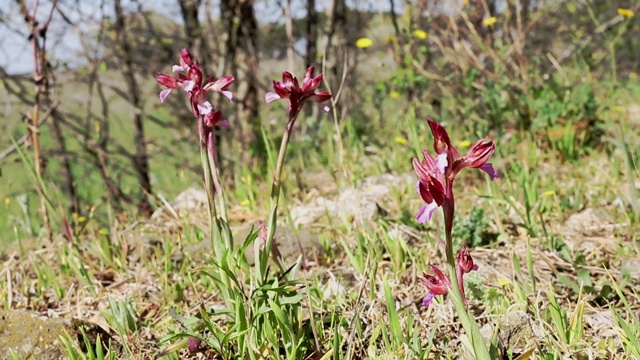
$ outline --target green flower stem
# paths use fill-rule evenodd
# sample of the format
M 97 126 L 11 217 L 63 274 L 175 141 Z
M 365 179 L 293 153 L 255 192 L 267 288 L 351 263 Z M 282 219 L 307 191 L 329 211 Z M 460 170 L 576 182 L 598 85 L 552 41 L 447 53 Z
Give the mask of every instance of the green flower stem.
M 231 283 L 228 274 L 222 268 L 222 264 L 225 254 L 225 248 L 222 241 L 222 231 L 220 222 L 217 216 L 217 210 L 215 200 L 215 180 L 212 174 L 217 174 L 216 170 L 212 165 L 211 159 L 205 142 L 200 139 L 200 150 L 204 176 L 205 188 L 207 195 L 209 208 L 210 232 L 210 236 L 216 260 L 218 264 L 219 268 L 218 274 L 222 283 L 220 289 L 228 306 L 233 305 L 229 302 L 234 301 L 231 297 Z
M 453 247 L 452 231 L 453 217 L 455 210 L 454 199 L 445 199 L 444 212 L 446 217 L 448 213 L 451 219 L 445 219 L 446 253 L 447 262 L 449 266 L 449 275 L 451 282 L 451 286 L 450 293 L 454 306 L 462 324 L 471 342 L 474 353 L 474 358 L 478 360 L 491 360 L 490 353 L 486 346 L 477 323 L 473 317 L 468 312 L 461 293 L 456 271 L 456 258 L 454 254 Z
M 287 148 L 298 113 L 291 114 L 282 139 L 276 163 L 276 168 L 274 174 L 271 192 L 270 201 L 271 205 L 268 223 L 268 232 L 265 247 L 260 251 L 259 258 L 259 263 L 257 267 L 259 270 L 258 276 L 261 280 L 265 274 L 269 255 L 271 251 L 273 243 L 273 239 L 276 232 L 277 222 L 277 214 L 279 202 L 279 198 L 281 187 L 281 175 Z
M 224 190 L 221 185 L 220 175 L 219 174 L 217 161 L 214 152 L 215 147 L 213 146 L 207 150 L 210 171 L 213 182 L 214 188 L 212 189 L 213 193 L 213 198 L 215 201 L 215 193 L 216 187 L 219 191 L 220 211 L 222 221 L 224 224 L 228 224 L 228 216 L 226 204 L 226 198 Z M 233 244 L 232 237 L 225 232 L 224 236 L 226 248 L 230 251 L 234 250 L 233 249 Z M 215 138 L 212 135 L 210 141 L 214 141 Z

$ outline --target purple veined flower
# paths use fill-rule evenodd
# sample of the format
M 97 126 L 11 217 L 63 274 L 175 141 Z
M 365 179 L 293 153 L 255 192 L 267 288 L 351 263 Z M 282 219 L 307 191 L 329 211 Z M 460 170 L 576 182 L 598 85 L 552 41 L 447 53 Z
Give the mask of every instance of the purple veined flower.
M 466 246 L 463 246 L 459 252 L 457 257 L 456 264 L 456 269 L 458 273 L 464 274 L 469 273 L 472 271 L 478 271 L 478 265 L 474 263 L 473 259 L 470 254 Z
M 415 219 L 420 223 L 428 222 L 437 208 L 442 207 L 446 199 L 453 199 L 453 181 L 458 172 L 466 167 L 478 168 L 486 172 L 492 180 L 498 175 L 492 164 L 488 162 L 495 150 L 495 143 L 487 138 L 476 141 L 465 156 L 461 156 L 452 144 L 445 128 L 431 119 L 427 120 L 434 138 L 434 149 L 437 154 L 435 158 L 423 150 L 423 160 L 413 159 L 414 170 L 418 176 L 417 190 L 426 204 L 422 206 Z
M 446 191 L 443 177 L 444 171 L 447 165 L 447 159 L 445 154 L 441 154 L 434 158 L 427 152 L 423 150 L 423 160 L 420 161 L 416 158 L 413 159 L 413 164 L 414 170 L 419 178 L 416 185 L 417 191 L 426 203 L 420 210 L 416 218 L 419 223 L 425 223 L 429 221 L 437 208 L 443 205 L 445 199 Z
M 429 126 L 434 137 L 434 149 L 437 154 L 449 153 L 451 152 L 453 156 L 451 157 L 456 158 L 460 156 L 457 151 L 452 145 L 446 129 L 440 124 L 431 119 L 427 119 Z
M 319 74 L 313 77 L 314 66 L 312 65 L 307 70 L 303 79 L 301 87 L 297 78 L 287 71 L 283 72 L 282 81 L 273 80 L 273 92 L 268 92 L 265 96 L 265 101 L 267 104 L 280 99 L 289 99 L 289 112 L 290 118 L 297 116 L 305 102 L 311 102 L 322 103 L 328 101 L 333 95 L 327 91 L 315 92 L 323 80 L 323 75 Z M 328 110 L 325 106 L 325 112 Z
M 218 110 L 213 109 L 212 111 L 207 114 L 203 116 L 203 121 L 205 128 L 210 128 L 217 127 L 228 128 L 231 126 L 227 120 L 222 119 L 222 112 Z
M 451 286 L 450 280 L 439 268 L 434 265 L 429 265 L 430 269 L 434 272 L 434 275 L 423 273 L 423 278 L 421 278 L 421 281 L 429 291 L 425 296 L 422 303 L 423 306 L 428 307 L 430 303 L 436 295 L 445 295 L 448 291 Z
M 452 181 L 459 171 L 466 167 L 478 168 L 486 172 L 492 180 L 497 177 L 497 173 L 493 167 L 488 161 L 495 151 L 495 143 L 487 138 L 476 141 L 470 148 L 465 156 L 461 156 L 452 144 L 445 128 L 431 119 L 427 119 L 434 138 L 434 150 L 439 154 L 447 154 L 448 166 L 445 173 L 448 181 Z
M 456 276 L 458 283 L 459 288 L 463 301 L 466 305 L 466 300 L 464 284 L 464 275 L 473 271 L 478 271 L 478 265 L 474 264 L 473 258 L 471 256 L 466 246 L 463 246 L 459 252 L 456 261 Z
M 451 282 L 448 276 L 443 273 L 439 268 L 434 265 L 428 265 L 434 274 L 434 275 L 423 273 L 421 281 L 429 291 L 425 296 L 423 300 L 423 306 L 428 306 L 432 300 L 437 295 L 443 295 L 447 294 L 451 286 Z M 463 302 L 466 304 L 466 300 L 463 279 L 464 275 L 472 271 L 478 270 L 478 266 L 474 262 L 467 248 L 463 247 L 459 252 L 456 261 L 456 277 Z
M 234 83 L 234 77 L 229 75 L 217 79 L 210 77 L 203 81 L 203 76 L 201 68 L 197 60 L 193 60 L 190 53 L 186 49 L 182 49 L 179 59 L 180 64 L 172 66 L 172 72 L 178 73 L 176 77 L 161 73 L 156 76 L 156 80 L 167 89 L 161 91 L 159 95 L 161 102 L 165 101 L 167 97 L 173 89 L 181 88 L 187 92 L 191 105 L 192 111 L 195 117 L 205 116 L 214 111 L 212 104 L 208 101 L 207 96 L 209 92 L 219 92 L 230 101 L 233 102 L 233 93 L 227 89 Z

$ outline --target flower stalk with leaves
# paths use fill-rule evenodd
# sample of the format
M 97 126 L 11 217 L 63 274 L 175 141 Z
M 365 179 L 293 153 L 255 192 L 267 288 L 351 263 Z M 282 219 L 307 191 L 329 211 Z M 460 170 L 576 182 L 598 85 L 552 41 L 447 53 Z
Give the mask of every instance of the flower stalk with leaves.
M 466 167 L 477 168 L 486 172 L 492 180 L 498 175 L 489 161 L 495 150 L 495 143 L 487 138 L 479 140 L 472 144 L 466 155 L 461 156 L 452 144 L 444 127 L 431 119 L 427 120 L 434 138 L 434 149 L 437 155 L 433 157 L 429 152 L 423 150 L 423 160 L 413 158 L 413 167 L 419 179 L 416 185 L 417 191 L 425 203 L 418 212 L 416 220 L 422 224 L 429 221 L 437 208 L 443 208 L 445 231 L 445 252 L 449 270 L 448 277 L 434 265 L 429 265 L 435 275 L 424 274 L 422 281 L 429 291 L 422 302 L 427 307 L 434 295 L 443 295 L 451 292 L 454 305 L 465 329 L 471 338 L 475 353 L 476 359 L 489 359 L 489 353 L 481 337 L 477 323 L 467 311 L 463 280 L 465 274 L 477 269 L 468 250 L 464 247 L 459 251 L 458 257 L 454 256 L 452 235 L 455 210 L 455 198 L 453 190 L 454 181 L 457 174 Z
M 207 98 L 210 92 L 218 92 L 230 101 L 233 102 L 233 93 L 227 89 L 234 83 L 234 77 L 229 75 L 216 79 L 209 77 L 205 79 L 198 61 L 194 60 L 187 49 L 182 49 L 179 58 L 179 64 L 172 67 L 173 76 L 161 73 L 156 76 L 156 81 L 167 88 L 161 91 L 159 95 L 161 102 L 165 101 L 168 95 L 175 89 L 183 89 L 186 93 L 189 100 L 191 110 L 196 120 L 196 128 L 198 133 L 205 188 L 208 198 L 210 225 L 210 234 L 215 255 L 218 262 L 223 261 L 225 254 L 233 250 L 233 241 L 228 224 L 224 192 L 221 185 L 216 156 L 216 146 L 214 132 L 215 127 L 229 128 L 229 124 L 227 120 L 222 119 L 222 112 L 214 108 Z M 223 285 L 221 290 L 225 293 L 225 300 L 230 301 L 229 279 L 224 271 L 220 271 L 220 277 Z M 218 209 L 216 205 L 216 196 L 220 202 L 220 219 L 218 215 Z
M 282 81 L 273 81 L 273 92 L 268 92 L 265 96 L 265 101 L 267 104 L 280 99 L 289 99 L 288 121 L 282 138 L 274 173 L 270 199 L 271 205 L 269 219 L 267 225 L 268 232 L 266 238 L 266 243 L 259 253 L 260 254 L 257 263 L 260 274 L 264 274 L 266 270 L 267 261 L 273 245 L 273 239 L 276 231 L 277 223 L 277 215 L 281 185 L 281 174 L 287 148 L 296 121 L 305 103 L 310 102 L 323 103 L 331 99 L 332 95 L 329 91 L 325 91 L 315 92 L 322 82 L 323 74 L 313 75 L 314 70 L 314 66 L 310 66 L 306 71 L 301 85 L 296 77 L 287 71 L 283 72 Z M 324 109 L 327 113 L 330 109 L 325 105 Z
M 213 107 L 207 98 L 210 92 L 218 92 L 231 101 L 234 96 L 228 89 L 235 79 L 230 75 L 217 79 L 210 77 L 205 79 L 197 61 L 193 59 L 187 50 L 182 50 L 179 64 L 171 68 L 176 75 L 158 74 L 156 80 L 167 88 L 160 93 L 160 98 L 163 102 L 173 90 L 183 89 L 188 97 L 191 109 L 197 121 L 197 131 L 199 135 L 205 187 L 207 191 L 210 211 L 211 235 L 214 253 L 214 271 L 202 270 L 202 274 L 214 280 L 226 305 L 224 313 L 230 321 L 219 323 L 221 312 L 202 308 L 197 317 L 186 319 L 175 313 L 171 316 L 182 325 L 185 331 L 175 336 L 185 338 L 166 349 L 161 354 L 165 354 L 187 347 L 191 353 L 209 349 L 218 353 L 238 354 L 238 358 L 256 358 L 258 348 L 263 346 L 265 354 L 284 352 L 287 358 L 301 358 L 310 345 L 300 337 L 303 329 L 299 321 L 302 317 L 300 311 L 304 295 L 298 293 L 298 281 L 280 277 L 270 277 L 267 258 L 272 254 L 279 266 L 279 255 L 275 235 L 281 174 L 288 143 L 298 116 L 306 102 L 322 103 L 330 99 L 332 95 L 327 91 L 315 92 L 322 81 L 322 75 L 313 76 L 313 66 L 308 69 L 301 83 L 287 71 L 283 75 L 283 81 L 274 81 L 274 91 L 265 96 L 266 103 L 279 99 L 289 99 L 289 116 L 276 164 L 271 194 L 271 210 L 267 226 L 259 222 L 257 230 L 250 233 L 237 251 L 233 252 L 233 241 L 226 212 L 224 190 L 220 182 L 215 154 L 216 146 L 213 132 L 215 127 L 228 127 L 228 122 L 223 120 L 221 112 Z M 255 267 L 249 267 L 244 258 L 244 250 L 253 242 L 256 256 Z M 272 340 L 290 338 L 285 344 Z M 250 278 L 248 282 L 243 270 L 250 272 Z

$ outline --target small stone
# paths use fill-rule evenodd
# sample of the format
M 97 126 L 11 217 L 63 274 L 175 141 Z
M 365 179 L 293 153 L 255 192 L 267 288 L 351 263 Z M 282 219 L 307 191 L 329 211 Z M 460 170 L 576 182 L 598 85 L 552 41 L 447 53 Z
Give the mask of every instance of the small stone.
M 346 289 L 343 285 L 339 283 L 335 277 L 331 277 L 324 286 L 323 295 L 323 300 L 327 301 L 331 299 L 335 299 L 340 296 L 344 295 L 346 293 Z
M 632 257 L 634 258 L 623 258 L 621 262 L 621 269 L 625 269 L 629 274 L 631 278 L 636 280 L 640 278 L 640 258 Z
M 208 200 L 206 192 L 202 188 L 192 187 L 183 191 L 170 202 L 171 208 L 178 213 L 190 211 L 205 208 L 208 206 Z M 152 214 L 151 218 L 158 218 L 168 211 L 165 206 L 159 208 Z
M 597 332 L 600 338 L 604 338 L 617 337 L 619 333 L 611 310 L 604 310 L 593 314 L 586 314 L 585 317 L 587 323 L 593 330 Z

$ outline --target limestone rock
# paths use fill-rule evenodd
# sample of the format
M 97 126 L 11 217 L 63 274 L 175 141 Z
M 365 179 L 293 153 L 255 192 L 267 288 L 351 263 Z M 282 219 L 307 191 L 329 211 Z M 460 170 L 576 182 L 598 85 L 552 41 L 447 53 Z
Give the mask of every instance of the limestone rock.
M 295 261 L 300 254 L 300 245 L 301 245 L 307 259 L 312 259 L 324 251 L 324 249 L 317 236 L 306 229 L 300 229 L 295 232 L 291 229 L 285 226 L 279 226 L 276 230 L 276 240 L 278 245 L 278 249 L 283 259 L 288 263 Z M 207 238 L 198 243 L 186 246 L 182 251 L 177 251 L 172 255 L 172 259 L 176 261 L 182 261 L 185 255 L 189 258 L 196 261 L 202 261 L 206 259 L 208 255 L 213 255 L 211 240 Z M 241 246 L 250 231 L 250 226 L 245 226 L 233 232 L 234 242 L 234 246 Z M 245 251 L 245 255 L 250 265 L 254 264 L 254 248 L 251 244 Z
M 332 219 L 346 221 L 365 222 L 374 220 L 378 216 L 384 214 L 384 209 L 389 201 L 389 196 L 394 188 L 407 185 L 412 181 L 408 175 L 400 175 L 385 174 L 366 178 L 354 187 L 344 189 L 333 199 L 322 197 L 317 198 L 309 204 L 297 206 L 291 209 L 291 216 L 296 226 L 312 225 L 328 216 Z
M 301 205 L 291 209 L 290 214 L 295 226 L 306 226 L 315 223 L 326 215 L 335 216 L 337 212 L 337 204 L 333 201 L 323 197 L 319 197 L 309 204 Z
M 0 359 L 11 359 L 11 349 L 22 359 L 54 360 L 63 358 L 64 354 L 58 336 L 74 335 L 79 334 L 79 327 L 84 325 L 89 337 L 93 334 L 99 333 L 103 342 L 107 340 L 108 334 L 100 328 L 90 323 L 79 320 L 64 318 L 48 318 L 29 311 L 19 310 L 0 311 Z
M 207 195 L 204 189 L 195 187 L 191 187 L 180 193 L 174 200 L 169 203 L 171 208 L 170 210 L 165 206 L 159 208 L 152 214 L 151 218 L 155 219 L 160 217 L 167 211 L 174 211 L 178 213 L 200 209 L 206 209 L 208 205 Z

